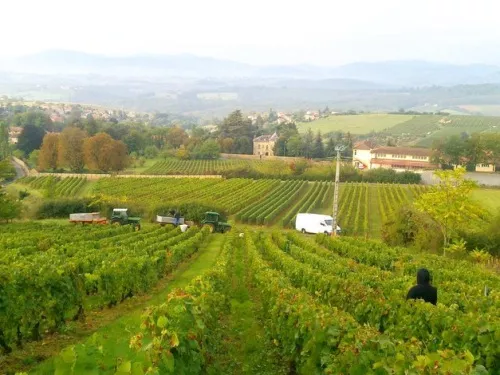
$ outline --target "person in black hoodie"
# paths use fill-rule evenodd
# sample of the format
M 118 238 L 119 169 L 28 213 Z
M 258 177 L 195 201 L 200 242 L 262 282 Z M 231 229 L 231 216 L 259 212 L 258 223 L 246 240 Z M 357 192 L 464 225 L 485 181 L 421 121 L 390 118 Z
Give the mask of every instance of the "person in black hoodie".
M 428 270 L 423 268 L 417 271 L 417 285 L 413 286 L 409 291 L 406 299 L 422 299 L 426 302 L 433 303 L 431 304 L 436 305 L 437 301 L 437 288 L 431 286 L 431 278 L 430 274 Z

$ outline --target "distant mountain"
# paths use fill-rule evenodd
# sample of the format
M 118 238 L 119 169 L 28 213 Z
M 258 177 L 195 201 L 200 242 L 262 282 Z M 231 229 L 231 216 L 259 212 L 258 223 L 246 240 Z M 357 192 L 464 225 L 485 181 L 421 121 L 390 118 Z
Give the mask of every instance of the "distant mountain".
M 500 83 L 500 67 L 480 64 L 458 65 L 420 61 L 390 61 L 369 63 L 363 62 L 348 64 L 336 67 L 329 67 L 306 65 L 258 66 L 232 61 L 184 54 L 180 55 L 138 55 L 122 57 L 116 57 L 69 51 L 48 51 L 11 60 L 0 60 L 0 70 L 26 73 L 59 75 L 102 75 L 120 78 L 181 78 L 226 80 L 255 79 L 278 79 L 325 80 L 335 86 L 339 84 L 338 80 L 344 80 L 341 84 L 345 90 L 350 82 L 359 89 L 359 82 L 364 82 L 362 86 L 380 87 L 380 85 L 395 87 L 407 87 L 441 85 Z
M 420 86 L 443 85 L 499 83 L 500 83 L 500 68 L 497 66 L 478 64 L 466 65 L 458 65 L 420 61 L 388 61 L 384 62 L 366 63 L 361 62 L 344 65 L 330 70 L 333 77 L 365 80 L 382 83 L 410 86 Z

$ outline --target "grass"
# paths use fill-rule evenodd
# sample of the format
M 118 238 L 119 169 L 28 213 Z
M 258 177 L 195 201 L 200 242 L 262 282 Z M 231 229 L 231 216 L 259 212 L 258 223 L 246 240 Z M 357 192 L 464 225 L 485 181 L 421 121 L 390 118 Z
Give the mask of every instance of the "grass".
M 406 121 L 412 118 L 412 115 L 380 114 L 363 114 L 359 115 L 334 115 L 311 122 L 299 123 L 298 128 L 300 132 L 306 132 L 310 127 L 313 132 L 321 131 L 323 134 L 326 133 L 338 131 L 349 132 L 353 134 L 367 134 L 373 131 L 381 131 Z
M 207 369 L 207 374 L 246 374 L 277 375 L 287 373 L 284 362 L 280 360 L 276 348 L 267 337 L 259 313 L 261 308 L 261 301 L 256 297 L 257 293 L 253 293 L 242 248 L 235 247 L 230 266 L 231 274 L 231 297 L 229 314 L 221 319 L 220 324 L 223 336 L 216 351 L 215 361 Z
M 160 282 L 149 294 L 132 298 L 113 308 L 89 313 L 85 323 L 69 324 L 67 332 L 55 335 L 49 336 L 42 341 L 31 343 L 25 346 L 24 350 L 13 352 L 0 366 L 6 374 L 21 370 L 25 371 L 31 369 L 30 374 L 54 374 L 55 364 L 58 359 L 57 354 L 64 348 L 78 343 L 93 342 L 99 342 L 106 354 L 103 358 L 103 368 L 114 368 L 114 363 L 105 362 L 105 358 L 133 358 L 136 354 L 129 349 L 129 339 L 140 327 L 142 313 L 147 306 L 159 304 L 166 299 L 169 293 L 175 288 L 184 287 L 195 277 L 201 274 L 213 266 L 219 253 L 223 238 L 221 234 L 210 235 L 210 242 L 202 249 L 188 262 L 183 263 L 174 273 Z M 88 353 L 82 344 L 75 347 L 79 359 L 74 374 L 88 374 L 85 370 L 87 364 L 99 357 L 92 353 Z M 38 362 L 46 358 L 48 358 L 37 366 Z
M 135 167 L 131 166 L 124 170 L 124 171 L 120 172 L 120 174 L 138 174 L 138 175 L 143 173 L 157 162 L 163 161 L 165 159 L 161 158 L 156 158 L 152 159 L 146 159 L 144 165 L 142 166 L 137 166 Z
M 500 190 L 496 189 L 485 189 L 484 188 L 473 191 L 472 197 L 481 203 L 484 208 L 488 209 L 491 213 L 496 213 L 500 207 Z

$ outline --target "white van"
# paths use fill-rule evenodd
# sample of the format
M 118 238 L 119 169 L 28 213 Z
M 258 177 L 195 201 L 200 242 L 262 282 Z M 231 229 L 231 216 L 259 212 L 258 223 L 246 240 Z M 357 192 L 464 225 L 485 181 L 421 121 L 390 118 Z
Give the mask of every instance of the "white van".
M 296 230 L 301 231 L 303 233 L 320 233 L 331 234 L 332 230 L 333 218 L 327 215 L 314 214 L 310 213 L 297 213 L 296 220 L 295 224 Z M 340 233 L 341 229 L 337 224 L 337 233 Z

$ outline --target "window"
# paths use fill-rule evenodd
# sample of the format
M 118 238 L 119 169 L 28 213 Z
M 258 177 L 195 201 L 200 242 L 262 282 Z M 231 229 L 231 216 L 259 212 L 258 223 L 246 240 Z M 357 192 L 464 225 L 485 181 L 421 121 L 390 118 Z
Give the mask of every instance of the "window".
M 376 158 L 386 158 L 386 154 L 376 154 Z
M 357 155 L 357 150 L 354 150 L 354 155 Z
M 483 168 L 490 168 L 490 164 L 480 164 L 480 167 Z
M 402 154 L 393 154 L 393 156 L 392 154 L 393 158 L 398 159 L 406 159 L 406 155 Z
M 426 160 L 429 158 L 426 156 L 412 156 L 412 159 L 417 160 Z

